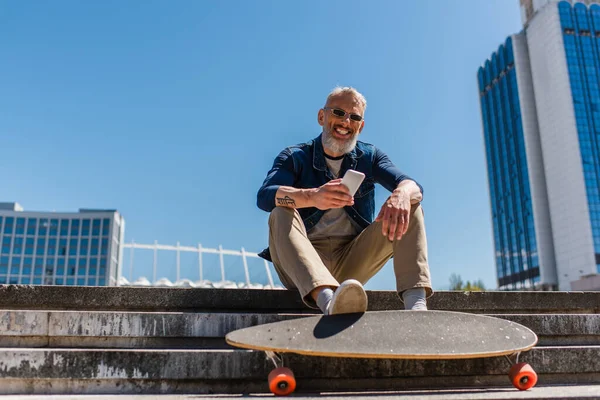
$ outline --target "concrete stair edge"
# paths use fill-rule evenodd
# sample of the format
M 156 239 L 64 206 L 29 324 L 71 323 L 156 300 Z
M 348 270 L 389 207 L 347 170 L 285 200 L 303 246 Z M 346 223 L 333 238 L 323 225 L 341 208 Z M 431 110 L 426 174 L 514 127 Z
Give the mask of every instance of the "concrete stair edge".
M 316 312 L 302 303 L 296 290 L 166 288 L 128 287 L 96 287 L 21 285 L 0 285 L 0 309 L 43 309 L 90 310 L 167 311 L 246 310 L 256 312 L 282 312 L 286 311 L 310 313 Z M 468 312 L 529 312 L 600 313 L 600 292 L 510 292 L 502 291 L 468 292 L 438 291 L 427 301 L 430 309 L 463 311 Z M 402 305 L 395 291 L 367 291 L 369 298 L 369 311 L 402 309 Z
M 169 379 L 249 379 L 265 377 L 274 366 L 262 352 L 241 350 L 151 350 L 39 349 L 0 349 L 0 379 L 113 379 L 117 378 L 138 380 Z M 298 378 L 378 378 L 444 376 L 500 375 L 508 373 L 510 365 L 505 357 L 498 357 L 452 360 L 368 359 L 325 357 L 314 357 L 286 354 L 284 358 L 286 365 L 291 367 Z M 537 347 L 520 355 L 519 362 L 529 362 L 539 374 L 600 374 L 600 346 L 558 347 Z
M 208 313 L 140 312 L 72 311 L 0 310 L 0 338 L 8 336 L 95 337 L 159 337 L 163 338 L 174 337 L 223 337 L 231 331 L 247 327 L 291 319 L 308 317 L 304 314 L 248 313 L 226 313 L 212 312 Z M 485 314 L 495 317 L 519 323 L 531 329 L 539 335 L 546 336 L 567 336 L 571 335 L 600 336 L 600 314 Z

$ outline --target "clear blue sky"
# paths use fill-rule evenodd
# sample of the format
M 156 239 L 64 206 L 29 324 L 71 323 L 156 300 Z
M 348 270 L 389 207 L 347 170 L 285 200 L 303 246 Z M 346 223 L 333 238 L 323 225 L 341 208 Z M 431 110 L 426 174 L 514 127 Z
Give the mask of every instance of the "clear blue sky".
M 459 273 L 465 281 L 482 279 L 488 288 L 496 288 L 486 170 L 476 78 L 477 69 L 508 36 L 521 30 L 518 0 L 507 0 L 247 1 L 0 1 L 0 201 L 17 201 L 27 210 L 75 211 L 79 208 L 116 208 L 126 218 L 126 240 L 141 243 L 196 245 L 260 251 L 268 243 L 267 214 L 256 207 L 256 193 L 276 155 L 284 147 L 318 136 L 317 112 L 329 91 L 336 85 L 354 86 L 367 97 L 366 125 L 360 139 L 382 148 L 400 168 L 423 184 L 430 262 L 434 288 L 447 288 L 450 273 Z M 391 264 L 367 284 L 368 289 L 395 289 Z M 138 261 L 135 274 L 149 276 L 148 262 Z M 164 261 L 160 274 L 173 278 L 172 261 Z M 388 194 L 378 185 L 376 202 L 381 205 Z M 228 260 L 232 269 L 240 261 Z M 128 274 L 128 256 L 123 264 Z

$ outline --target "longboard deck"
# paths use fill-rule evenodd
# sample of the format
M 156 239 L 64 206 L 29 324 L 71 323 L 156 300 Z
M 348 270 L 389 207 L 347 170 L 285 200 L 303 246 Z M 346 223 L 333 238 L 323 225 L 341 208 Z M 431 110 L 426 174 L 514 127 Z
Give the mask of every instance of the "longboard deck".
M 329 316 L 317 316 L 301 318 L 260 325 L 233 331 L 226 335 L 227 343 L 237 347 L 281 353 L 291 352 L 304 355 L 338 357 L 366 358 L 433 359 L 452 359 L 500 356 L 528 350 L 537 344 L 538 339 L 535 333 L 522 325 L 502 319 L 481 315 L 444 311 L 377 311 L 364 313 Z

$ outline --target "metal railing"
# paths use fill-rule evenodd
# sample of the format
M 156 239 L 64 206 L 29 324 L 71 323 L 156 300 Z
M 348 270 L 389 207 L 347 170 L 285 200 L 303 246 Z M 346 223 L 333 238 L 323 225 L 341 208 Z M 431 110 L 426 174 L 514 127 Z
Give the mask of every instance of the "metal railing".
M 246 284 L 251 286 L 248 264 L 248 258 L 254 258 L 261 259 L 264 263 L 266 273 L 269 285 L 275 287 L 269 266 L 269 262 L 259 257 L 257 253 L 245 251 L 242 247 L 240 251 L 234 250 L 225 250 L 220 244 L 218 249 L 202 247 L 200 243 L 196 247 L 192 246 L 181 246 L 179 242 L 174 246 L 158 244 L 156 240 L 154 244 L 143 244 L 137 243 L 133 240 L 129 243 L 123 243 L 123 249 L 129 249 L 129 280 L 133 281 L 134 253 L 136 249 L 141 250 L 149 250 L 153 251 L 153 268 L 152 272 L 153 276 L 152 282 L 157 282 L 158 254 L 159 250 L 176 251 L 176 280 L 180 282 L 181 274 L 181 253 L 197 253 L 197 258 L 200 281 L 203 281 L 203 254 L 215 254 L 219 255 L 219 260 L 221 276 L 221 280 L 225 283 L 225 268 L 224 255 L 235 256 L 241 256 L 244 269 Z

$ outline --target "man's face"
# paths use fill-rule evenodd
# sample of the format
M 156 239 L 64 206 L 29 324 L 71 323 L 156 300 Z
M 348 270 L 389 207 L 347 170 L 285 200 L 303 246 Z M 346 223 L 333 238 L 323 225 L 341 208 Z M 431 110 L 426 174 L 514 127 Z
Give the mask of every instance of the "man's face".
M 356 121 L 351 118 L 350 114 L 355 114 L 362 117 L 364 114 L 364 110 L 357 99 L 351 93 L 342 93 L 331 98 L 324 109 L 319 110 L 318 117 L 318 122 L 323 128 L 323 144 L 328 154 L 335 157 L 348 153 L 353 150 L 356 144 L 358 137 L 364 126 L 364 120 Z M 341 110 L 347 113 L 345 116 L 338 116 L 334 110 Z

